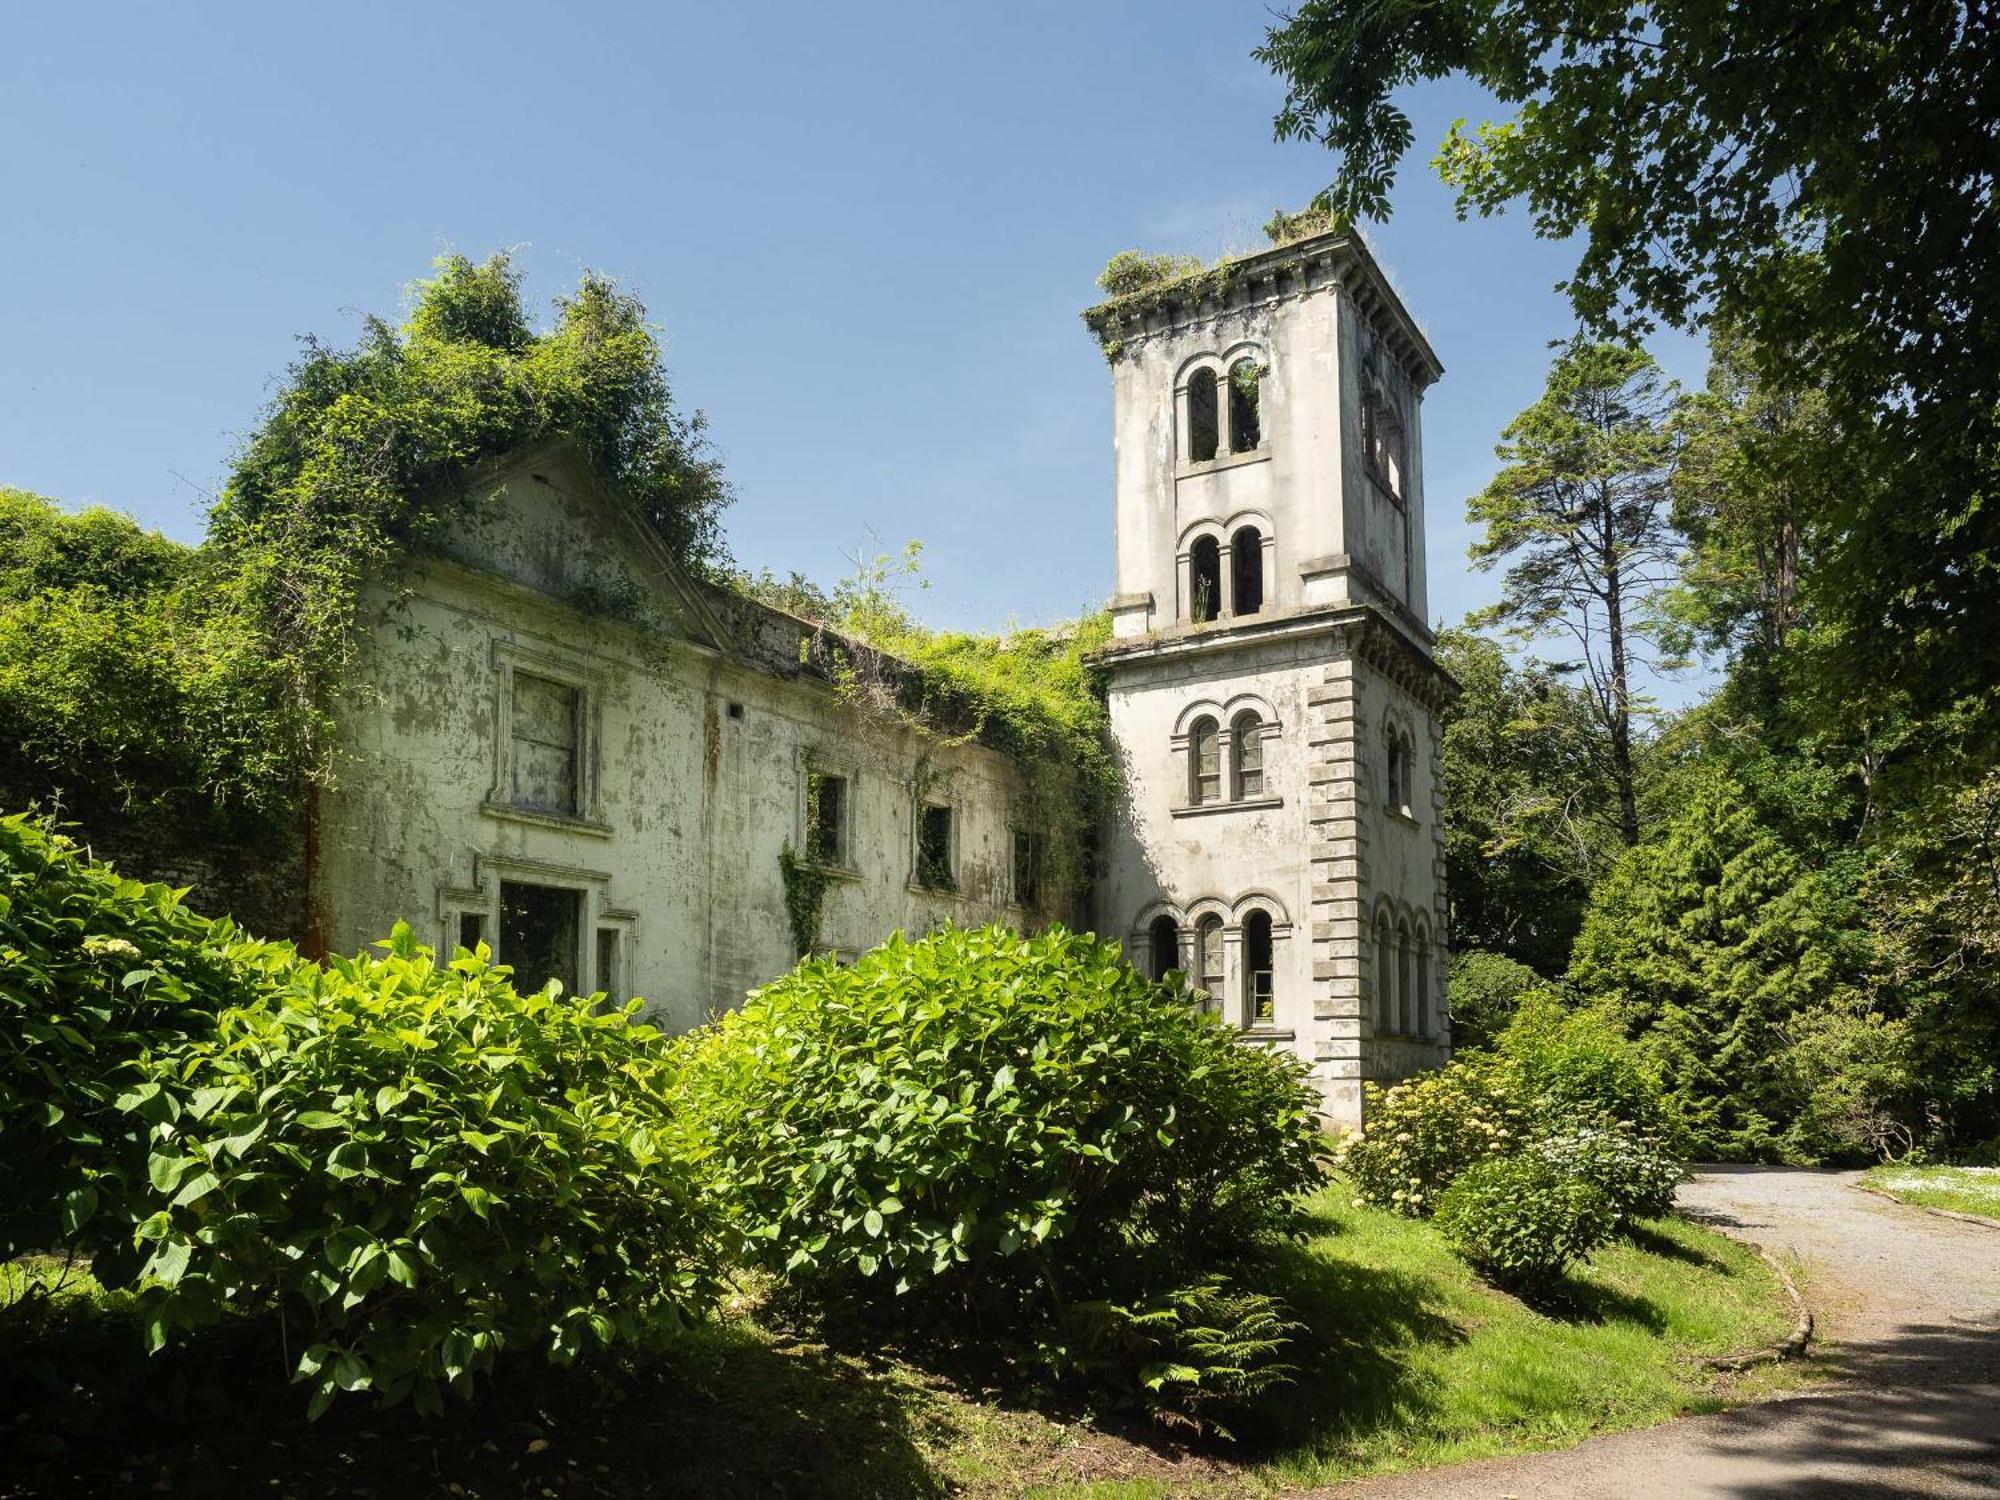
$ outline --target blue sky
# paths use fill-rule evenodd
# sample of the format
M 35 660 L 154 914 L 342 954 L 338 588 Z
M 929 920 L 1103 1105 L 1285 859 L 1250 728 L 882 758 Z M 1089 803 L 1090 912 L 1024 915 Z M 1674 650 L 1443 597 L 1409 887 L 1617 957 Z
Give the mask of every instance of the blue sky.
M 14 9 L 0 56 L 0 181 L 10 220 L 0 235 L 0 482 L 124 511 L 192 540 L 231 457 L 306 332 L 349 343 L 366 311 L 393 313 L 439 251 L 513 249 L 538 307 L 595 267 L 637 289 L 664 330 L 679 399 L 705 411 L 740 497 L 727 526 L 740 561 L 834 577 L 859 553 L 923 538 L 931 590 L 914 603 L 933 624 L 982 628 L 1062 617 L 1099 604 L 1111 580 L 1109 382 L 1101 356 L 1077 318 L 1108 255 L 1128 246 L 1202 254 L 1255 246 L 1272 207 L 1304 203 L 1332 174 L 1326 152 L 1271 139 L 1281 88 L 1249 55 L 1272 16 L 1266 7 L 1116 3 L 519 6 L 473 5 L 39 6 Z M 1448 368 L 1425 411 L 1432 615 L 1444 624 L 1491 597 L 1495 580 L 1467 570 L 1463 500 L 1490 476 L 1498 429 L 1538 392 L 1553 341 L 1573 327 L 1554 285 L 1572 261 L 1517 214 L 1460 224 L 1425 163 L 1452 118 L 1490 112 L 1472 89 L 1438 85 L 1410 96 L 1420 149 L 1405 166 L 1393 219 L 1368 236 Z M 1685 339 L 1656 344 L 1670 372 L 1698 383 L 1702 352 Z

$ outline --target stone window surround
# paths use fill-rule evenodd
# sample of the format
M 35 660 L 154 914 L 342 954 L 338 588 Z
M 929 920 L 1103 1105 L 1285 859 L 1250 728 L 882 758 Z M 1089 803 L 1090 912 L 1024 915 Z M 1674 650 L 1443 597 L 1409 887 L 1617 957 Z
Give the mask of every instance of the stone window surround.
M 1283 794 L 1272 791 L 1273 771 L 1268 752 L 1282 733 L 1282 723 L 1263 699 L 1245 695 L 1220 704 L 1205 700 L 1184 709 L 1171 740 L 1172 763 L 1181 801 L 1169 807 L 1170 817 L 1179 818 L 1272 809 L 1284 806 Z M 1264 765 L 1265 791 L 1262 796 L 1234 799 L 1236 756 L 1234 738 L 1234 722 L 1247 710 L 1259 713 L 1262 744 L 1267 753 Z M 1186 800 L 1193 785 L 1192 748 L 1192 726 L 1204 716 L 1216 720 L 1222 797 L 1198 803 Z
M 584 655 L 557 648 L 495 638 L 490 648 L 494 681 L 493 744 L 494 780 L 479 809 L 486 816 L 607 838 L 613 831 L 601 816 L 601 724 L 607 672 Z M 579 813 L 571 815 L 521 807 L 512 803 L 514 674 L 518 670 L 571 687 L 578 693 L 577 798 Z M 488 942 L 494 941 L 494 928 L 488 927 Z
M 1214 625 L 1236 619 L 1258 619 L 1273 612 L 1278 569 L 1274 529 L 1270 518 L 1263 511 L 1247 510 L 1232 514 L 1226 521 L 1204 520 L 1191 523 L 1182 533 L 1176 545 L 1176 587 L 1180 605 L 1176 618 L 1192 622 L 1194 587 L 1192 556 L 1195 543 L 1203 537 L 1214 537 L 1220 550 L 1217 614 L 1199 624 Z M 1235 535 L 1246 526 L 1259 530 L 1263 598 L 1256 614 L 1239 616 L 1235 612 L 1232 546 Z M 1239 460 L 1257 455 L 1238 455 Z
M 468 885 L 439 884 L 436 919 L 444 941 L 437 951 L 448 954 L 455 949 L 460 916 L 479 917 L 493 962 L 508 962 L 501 948 L 499 912 L 501 882 L 531 884 L 576 892 L 580 896 L 579 993 L 588 994 L 598 989 L 596 933 L 600 927 L 618 931 L 619 959 L 629 976 L 639 925 L 639 912 L 610 904 L 608 890 L 612 877 L 609 871 L 508 855 L 473 854 L 473 881 Z
M 1156 901 L 1141 909 L 1126 938 L 1127 957 L 1144 972 L 1149 972 L 1152 923 L 1162 916 L 1174 919 L 1178 936 L 1179 968 L 1198 989 L 1201 977 L 1195 968 L 1200 956 L 1195 950 L 1199 927 L 1206 918 L 1217 917 L 1222 921 L 1223 961 L 1223 994 L 1216 1002 L 1224 1020 L 1247 1040 L 1285 1041 L 1295 1038 L 1294 1028 L 1254 1024 L 1250 1012 L 1252 1000 L 1248 975 L 1243 966 L 1245 947 L 1243 928 L 1250 911 L 1261 911 L 1270 917 L 1274 975 L 1284 971 L 1281 956 L 1293 934 L 1294 926 L 1275 897 L 1261 891 L 1240 896 L 1232 906 L 1216 898 L 1202 898 L 1183 908 Z M 1275 996 L 1282 1003 L 1285 997 L 1280 985 Z
M 913 893 L 939 899 L 964 900 L 962 860 L 964 829 L 964 797 L 955 790 L 945 785 L 913 790 L 910 799 L 910 834 L 908 844 L 909 863 L 906 889 Z M 924 884 L 919 876 L 919 855 L 924 811 L 932 807 L 948 807 L 951 811 L 950 846 L 947 863 L 954 883 L 949 887 Z
M 1228 347 L 1221 355 L 1203 352 L 1186 360 L 1175 377 L 1172 391 L 1174 419 L 1174 454 L 1176 475 L 1202 474 L 1242 464 L 1266 461 L 1271 457 L 1271 405 L 1260 397 L 1258 414 L 1259 442 L 1254 448 L 1234 452 L 1229 417 L 1229 371 L 1244 359 L 1254 360 L 1268 374 L 1271 364 L 1268 352 L 1260 343 L 1242 341 Z M 1213 460 L 1195 460 L 1190 457 L 1192 428 L 1188 404 L 1188 386 L 1196 371 L 1209 370 L 1215 375 L 1218 410 L 1216 414 L 1217 450 Z
M 856 813 L 860 780 L 857 763 L 838 752 L 830 754 L 817 746 L 797 751 L 796 798 L 794 848 L 803 852 L 810 847 L 808 776 L 815 773 L 844 777 L 847 790 L 842 811 L 843 837 L 846 862 L 841 864 L 815 862 L 815 866 L 834 879 L 858 881 L 863 877 L 854 862 Z

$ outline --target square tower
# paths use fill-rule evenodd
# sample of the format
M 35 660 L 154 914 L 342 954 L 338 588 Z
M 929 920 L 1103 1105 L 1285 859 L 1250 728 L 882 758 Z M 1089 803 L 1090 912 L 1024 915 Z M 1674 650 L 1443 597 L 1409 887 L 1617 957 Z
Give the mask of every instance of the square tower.
M 1439 712 L 1455 688 L 1433 659 L 1426 609 L 1420 399 L 1442 366 L 1356 235 L 1318 234 L 1116 298 L 1085 313 L 1111 364 L 1114 388 L 1116 569 L 1112 646 L 1105 651 L 1113 738 L 1126 772 L 1126 798 L 1109 836 L 1096 918 L 1147 970 L 1184 969 L 1246 1041 L 1292 1050 L 1308 1064 L 1332 1122 L 1360 1126 L 1362 1080 L 1394 1080 L 1447 1058 Z

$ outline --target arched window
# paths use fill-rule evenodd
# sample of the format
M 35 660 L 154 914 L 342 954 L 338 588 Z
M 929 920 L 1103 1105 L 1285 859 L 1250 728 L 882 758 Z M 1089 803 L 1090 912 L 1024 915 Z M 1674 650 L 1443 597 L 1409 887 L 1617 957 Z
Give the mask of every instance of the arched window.
M 1237 615 L 1251 615 L 1260 612 L 1263 598 L 1263 540 L 1259 529 L 1253 526 L 1243 526 L 1236 531 L 1231 540 L 1232 614 Z
M 1197 960 L 1199 971 L 1199 983 L 1207 1008 L 1214 1008 L 1223 996 L 1225 983 L 1223 924 L 1220 917 L 1212 915 L 1202 919 L 1197 928 Z
M 1203 536 L 1195 540 L 1190 550 L 1190 618 L 1197 623 L 1215 620 L 1219 614 L 1222 576 L 1220 543 L 1214 536 Z
M 1410 930 L 1406 922 L 1398 927 L 1397 940 L 1398 987 L 1398 1030 L 1407 1034 L 1414 1031 L 1415 998 L 1411 970 L 1412 955 Z
M 1236 799 L 1263 797 L 1265 790 L 1263 759 L 1263 724 L 1257 712 L 1253 710 L 1240 713 L 1231 723 L 1234 763 L 1233 794 Z
M 1272 927 L 1271 915 L 1261 910 L 1252 910 L 1243 921 L 1243 955 L 1246 981 L 1245 1012 L 1249 1025 L 1270 1023 L 1275 1015 Z
M 1407 805 L 1403 789 L 1407 756 L 1403 739 L 1392 727 L 1387 733 L 1386 790 L 1387 805 L 1396 812 L 1407 812 Z
M 1152 921 L 1148 929 L 1149 965 L 1151 977 L 1162 980 L 1169 973 L 1181 967 L 1178 925 L 1172 916 L 1163 914 Z
M 1378 916 L 1376 927 L 1376 1014 L 1379 1027 L 1385 1033 L 1394 1031 L 1396 1026 L 1396 1012 L 1394 996 L 1395 960 L 1392 932 L 1387 914 Z
M 1222 800 L 1219 727 L 1215 718 L 1204 716 L 1195 721 L 1189 734 L 1190 784 L 1190 801 L 1198 805 Z
M 1188 459 L 1192 462 L 1205 462 L 1215 459 L 1218 448 L 1218 382 L 1215 372 L 1208 368 L 1200 368 L 1189 377 L 1186 388 L 1188 427 Z
M 1431 954 L 1427 930 L 1419 926 L 1416 936 L 1415 980 L 1417 1023 L 1418 1034 L 1428 1037 L 1433 1034 L 1431 976 Z
M 1229 374 L 1230 447 L 1233 453 L 1253 452 L 1261 443 L 1260 416 L 1260 391 L 1262 368 L 1255 360 L 1245 358 L 1232 365 Z

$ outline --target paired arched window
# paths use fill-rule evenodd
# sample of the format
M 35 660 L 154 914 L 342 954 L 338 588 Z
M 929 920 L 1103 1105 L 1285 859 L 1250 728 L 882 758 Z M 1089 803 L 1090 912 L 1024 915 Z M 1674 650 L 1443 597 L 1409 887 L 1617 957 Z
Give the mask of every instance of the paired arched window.
M 1230 448 L 1233 453 L 1247 453 L 1257 449 L 1261 442 L 1260 405 L 1262 366 L 1252 359 L 1244 358 L 1232 365 L 1229 374 L 1229 412 Z
M 1191 462 L 1208 462 L 1216 457 L 1219 444 L 1218 380 L 1214 370 L 1204 367 L 1193 371 L 1188 380 L 1186 390 L 1188 426 L 1188 457 Z
M 1205 1001 L 1211 1009 L 1219 1003 L 1225 990 L 1224 924 L 1219 916 L 1210 915 L 1201 919 L 1196 928 L 1196 944 L 1199 988 L 1203 991 Z
M 1235 799 L 1258 798 L 1264 796 L 1263 740 L 1264 726 L 1256 710 L 1245 710 L 1232 721 L 1231 731 L 1233 758 L 1233 791 Z
M 1232 593 L 1231 613 L 1239 616 L 1260 613 L 1263 600 L 1263 537 L 1258 527 L 1246 525 L 1238 529 L 1231 538 L 1230 551 Z
M 1190 802 L 1196 805 L 1220 801 L 1222 796 L 1221 753 L 1219 726 L 1214 718 L 1203 716 L 1195 721 L 1189 732 Z
M 1181 966 L 1179 947 L 1179 930 L 1175 919 L 1169 915 L 1161 915 L 1153 920 L 1148 929 L 1149 967 L 1153 979 L 1163 979 Z
M 1190 618 L 1198 624 L 1218 619 L 1221 607 L 1222 575 L 1221 547 L 1218 539 L 1212 536 L 1203 536 L 1196 539 L 1190 549 Z
M 1249 1025 L 1270 1023 L 1275 1017 L 1272 919 L 1267 912 L 1257 908 L 1249 913 L 1243 923 L 1245 985 L 1244 1012 Z

